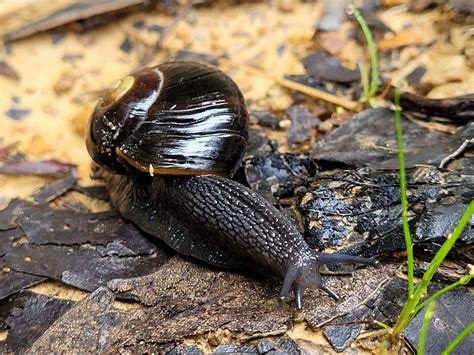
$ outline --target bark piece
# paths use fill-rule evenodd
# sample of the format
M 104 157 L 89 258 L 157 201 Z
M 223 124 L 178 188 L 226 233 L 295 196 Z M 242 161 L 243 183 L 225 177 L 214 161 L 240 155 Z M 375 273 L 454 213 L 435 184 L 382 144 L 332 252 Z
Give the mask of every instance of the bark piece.
M 74 303 L 73 301 L 63 300 L 32 293 L 27 291 L 23 291 L 4 302 L 0 305 L 0 323 L 3 329 L 8 329 L 8 335 L 6 341 L 0 343 L 0 351 L 5 352 L 23 352 L 29 348 L 48 328 L 56 319 L 67 311 Z
M 318 161 L 344 164 L 348 166 L 361 166 L 366 165 L 376 169 L 398 169 L 398 152 L 396 142 L 394 122 L 394 113 L 388 109 L 368 109 L 354 116 L 350 121 L 336 129 L 317 143 L 313 151 L 313 157 Z M 402 118 L 405 162 L 406 167 L 410 168 L 420 164 L 426 164 L 438 166 L 445 157 L 456 150 L 465 140 L 474 136 L 474 123 L 467 123 L 455 136 L 435 131 L 431 131 L 408 120 Z

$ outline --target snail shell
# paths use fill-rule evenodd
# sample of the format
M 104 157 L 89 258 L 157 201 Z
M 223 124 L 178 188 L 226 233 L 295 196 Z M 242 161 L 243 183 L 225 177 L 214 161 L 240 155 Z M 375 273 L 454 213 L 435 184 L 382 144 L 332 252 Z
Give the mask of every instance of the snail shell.
M 105 94 L 94 110 L 87 139 L 87 148 L 93 160 L 118 173 L 125 173 L 127 163 L 140 171 L 163 175 L 195 175 L 210 174 L 231 177 L 239 167 L 244 154 L 247 138 L 248 116 L 243 97 L 235 83 L 225 74 L 217 69 L 193 62 L 165 63 L 155 67 L 142 69 L 119 81 L 115 88 Z

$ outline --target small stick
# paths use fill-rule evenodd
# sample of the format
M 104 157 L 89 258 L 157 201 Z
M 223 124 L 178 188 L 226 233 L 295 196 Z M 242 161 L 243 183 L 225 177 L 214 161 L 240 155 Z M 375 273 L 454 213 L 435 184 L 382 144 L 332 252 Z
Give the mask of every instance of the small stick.
M 453 134 L 455 134 L 458 130 L 458 128 L 451 127 L 447 125 L 441 123 L 433 122 L 426 122 L 408 115 L 404 116 L 409 120 L 420 126 L 425 128 L 431 131 L 436 131 L 444 133 Z
M 474 143 L 474 138 L 470 139 L 468 139 L 464 140 L 464 141 L 458 149 L 451 154 L 445 157 L 440 163 L 439 167 L 440 169 L 445 167 L 447 164 L 449 162 L 454 159 L 458 156 L 466 149 L 468 145 Z
M 283 87 L 299 92 L 314 98 L 323 100 L 345 108 L 349 110 L 354 111 L 359 108 L 360 104 L 357 102 L 342 98 L 340 98 L 326 92 L 283 78 L 274 77 L 262 70 L 248 65 L 240 65 L 231 62 L 232 66 L 240 68 L 252 74 L 262 76 L 272 80 Z
M 71 2 L 71 4 L 37 21 L 28 24 L 22 27 L 7 33 L 3 35 L 4 41 L 11 42 L 25 38 L 47 31 L 83 20 L 87 20 L 94 17 L 109 15 L 116 13 L 122 13 L 136 9 L 145 6 L 148 1 L 142 0 L 116 0 L 112 1 L 90 2 L 91 3 Z

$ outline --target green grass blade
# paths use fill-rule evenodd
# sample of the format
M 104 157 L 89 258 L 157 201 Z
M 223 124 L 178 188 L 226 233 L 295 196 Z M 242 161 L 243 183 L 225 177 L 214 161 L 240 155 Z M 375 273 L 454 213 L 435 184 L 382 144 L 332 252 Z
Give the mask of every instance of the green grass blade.
M 474 279 L 474 274 L 470 275 L 467 275 L 461 278 L 455 282 L 445 287 L 439 291 L 432 295 L 423 302 L 418 305 L 415 309 L 415 313 L 418 313 L 427 304 L 433 301 L 439 297 L 443 294 L 460 285 L 462 285 L 467 284 L 473 277 Z
M 471 201 L 469 205 L 452 233 L 448 236 L 446 240 L 440 248 L 431 262 L 415 292 L 415 298 L 421 299 L 422 295 L 426 292 L 427 287 L 440 265 L 454 245 L 456 241 L 461 234 L 465 227 L 469 221 L 474 211 L 474 201 Z
M 400 99 L 400 92 L 398 87 L 396 87 L 394 96 L 395 108 L 395 122 L 397 142 L 399 163 L 399 169 L 400 189 L 402 209 L 402 223 L 404 235 L 407 254 L 407 265 L 408 287 L 408 297 L 411 298 L 414 293 L 414 275 L 413 270 L 414 266 L 413 248 L 411 236 L 408 223 L 408 205 L 406 191 L 406 176 L 404 159 L 402 129 L 401 122 Z
M 400 316 L 393 328 L 392 335 L 394 338 L 398 338 L 401 333 L 421 308 L 417 307 L 418 303 L 426 292 L 428 286 L 441 263 L 445 258 L 469 221 L 474 211 L 474 200 L 469 205 L 452 233 L 446 240 L 440 248 L 433 259 L 418 286 L 414 294 L 415 295 L 410 296 L 404 306 Z
M 431 320 L 435 307 L 435 302 L 430 302 L 425 313 L 423 323 L 420 332 L 420 336 L 417 351 L 417 355 L 423 355 L 427 332 L 430 320 Z
M 378 73 L 378 59 L 377 50 L 374 39 L 370 30 L 365 20 L 355 6 L 353 3 L 350 10 L 354 15 L 362 30 L 367 43 L 371 61 L 371 74 L 369 94 L 367 98 L 369 101 L 377 92 L 379 84 Z
M 448 346 L 442 353 L 442 355 L 449 355 L 459 344 L 470 332 L 474 330 L 474 322 L 473 322 L 460 333 Z

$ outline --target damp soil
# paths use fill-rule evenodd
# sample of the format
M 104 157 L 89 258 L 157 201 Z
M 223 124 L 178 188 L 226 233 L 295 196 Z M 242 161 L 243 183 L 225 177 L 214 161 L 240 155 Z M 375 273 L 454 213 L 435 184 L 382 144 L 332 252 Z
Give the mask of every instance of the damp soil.
M 353 17 L 345 12 L 347 1 L 216 1 L 188 7 L 182 1 L 158 1 L 155 8 L 143 7 L 144 1 L 123 1 L 123 9 L 108 1 L 104 7 L 73 6 L 66 0 L 33 4 L 0 0 L 0 22 L 5 41 L 0 51 L 0 219 L 0 352 L 57 352 L 260 353 L 378 353 L 385 334 L 373 321 L 394 324 L 406 299 L 405 248 L 401 222 L 397 147 L 393 122 L 392 82 L 400 86 L 410 226 L 414 242 L 416 277 L 421 275 L 474 196 L 473 122 L 474 53 L 469 31 L 473 14 L 463 1 L 363 1 L 361 9 L 378 45 L 381 87 L 377 95 L 378 108 L 370 108 L 364 100 L 359 64 L 367 65 L 367 47 Z M 119 216 L 109 204 L 107 190 L 99 181 L 91 179 L 90 159 L 84 144 L 88 119 L 99 96 L 117 80 L 144 64 L 153 65 L 172 60 L 191 60 L 218 66 L 236 80 L 246 99 L 250 114 L 249 142 L 242 166 L 234 178 L 268 199 L 297 225 L 309 245 L 316 250 L 374 257 L 381 261 L 379 267 L 341 267 L 330 265 L 322 270 L 324 281 L 342 297 L 338 302 L 317 290 L 306 290 L 303 312 L 295 311 L 292 297 L 287 304 L 277 302 L 281 282 L 249 270 L 222 270 L 176 254 L 155 236 L 148 235 Z M 429 329 L 425 351 L 439 354 L 472 319 L 467 319 L 465 309 L 472 309 L 472 288 L 469 284 L 442 296 Z M 474 231 L 469 224 L 435 276 L 428 294 L 472 272 Z M 421 311 L 404 332 L 404 339 L 389 351 L 400 353 L 416 352 L 423 315 Z M 459 346 L 459 353 L 473 353 L 474 343 L 471 335 Z

